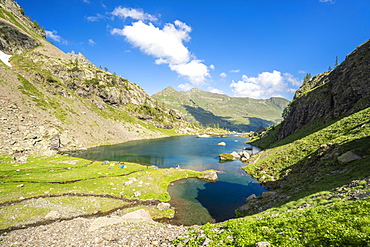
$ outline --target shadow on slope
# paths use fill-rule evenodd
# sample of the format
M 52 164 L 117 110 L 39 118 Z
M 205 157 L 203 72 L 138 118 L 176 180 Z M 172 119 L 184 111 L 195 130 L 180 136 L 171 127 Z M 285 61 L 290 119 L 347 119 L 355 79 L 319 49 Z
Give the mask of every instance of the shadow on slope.
M 182 105 L 187 111 L 190 114 L 203 126 L 212 126 L 216 125 L 221 128 L 228 129 L 232 131 L 245 132 L 254 131 L 258 129 L 261 125 L 265 127 L 270 126 L 274 124 L 274 122 L 266 120 L 259 118 L 252 117 L 248 118 L 251 124 L 239 124 L 234 121 L 228 120 L 232 117 L 223 117 L 214 115 L 213 113 L 204 109 L 200 107 L 195 107 L 186 105 Z

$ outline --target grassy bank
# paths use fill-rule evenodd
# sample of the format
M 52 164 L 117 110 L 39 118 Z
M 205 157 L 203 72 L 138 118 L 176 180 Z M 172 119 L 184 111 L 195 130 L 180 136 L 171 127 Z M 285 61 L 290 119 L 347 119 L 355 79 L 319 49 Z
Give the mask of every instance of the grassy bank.
M 63 156 L 59 155 L 51 158 L 41 157 L 29 158 L 26 163 L 19 163 L 12 157 L 0 156 L 0 229 L 43 221 L 50 211 L 57 211 L 61 218 L 68 218 L 80 215 L 98 214 L 119 209 L 148 206 L 154 218 L 167 217 L 173 215 L 173 210 L 161 212 L 154 208 L 159 201 L 166 201 L 171 200 L 166 188 L 173 181 L 190 177 L 198 177 L 204 173 L 183 169 L 157 169 L 133 163 L 125 162 L 125 168 L 120 168 L 121 164 L 117 162 L 111 162 L 107 165 L 103 165 L 101 161 L 91 161 L 83 159 Z

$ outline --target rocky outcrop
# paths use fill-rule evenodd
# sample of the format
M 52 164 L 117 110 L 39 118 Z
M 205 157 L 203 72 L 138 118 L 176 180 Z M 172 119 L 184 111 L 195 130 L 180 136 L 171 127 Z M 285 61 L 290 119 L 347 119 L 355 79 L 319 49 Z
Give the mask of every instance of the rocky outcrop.
M 22 30 L 6 21 L 0 19 L 0 50 L 10 54 L 21 54 L 28 50 L 29 50 L 36 47 L 40 45 L 40 42 L 39 42 L 31 36 L 25 34 Z
M 285 118 L 281 125 L 278 135 L 278 139 L 281 140 L 307 124 L 317 121 L 324 123 L 355 112 L 370 106 L 370 41 L 367 41 L 346 57 L 345 61 L 333 70 L 314 77 L 311 81 L 305 83 L 297 92 L 294 99 L 284 112 Z

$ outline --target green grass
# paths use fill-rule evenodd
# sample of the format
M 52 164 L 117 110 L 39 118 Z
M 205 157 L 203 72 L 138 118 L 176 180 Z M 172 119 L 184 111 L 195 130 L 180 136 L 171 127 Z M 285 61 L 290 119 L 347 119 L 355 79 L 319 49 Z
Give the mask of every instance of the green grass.
M 84 209 L 79 213 L 88 214 L 96 210 L 108 211 L 125 203 L 121 200 L 142 199 L 140 200 L 155 199 L 166 202 L 171 199 L 166 189 L 171 182 L 190 177 L 199 177 L 205 173 L 183 169 L 162 169 L 154 170 L 154 168 L 133 163 L 125 162 L 126 168 L 119 168 L 120 164 L 112 162 L 108 165 L 102 165 L 101 161 L 92 162 L 87 160 L 59 155 L 51 158 L 41 157 L 30 158 L 26 164 L 12 164 L 12 157 L 0 156 L 0 216 L 0 228 L 5 228 L 17 224 L 26 223 L 36 219 L 41 220 L 53 207 L 57 208 L 64 207 L 69 208 L 72 214 L 77 213 L 83 205 Z M 47 201 L 54 206 L 46 210 L 39 206 L 30 204 L 30 199 L 36 200 L 32 198 L 40 198 Z M 173 211 L 163 212 L 156 212 L 152 210 L 153 215 L 160 218 L 173 215 Z M 13 217 L 8 216 L 13 213 L 17 212 Z M 104 199 L 100 196 L 110 197 Z
M 370 148 L 367 144 L 370 139 L 370 108 L 369 108 L 352 115 L 319 127 L 312 126 L 308 129 L 297 132 L 279 142 L 274 144 L 268 149 L 257 155 L 255 162 L 244 168 L 246 172 L 264 182 L 270 181 L 270 185 L 286 190 L 296 188 L 300 189 L 304 187 L 304 194 L 310 193 L 318 188 L 327 188 L 334 187 L 347 182 L 353 179 L 369 176 L 370 172 L 368 168 Z M 340 164 L 336 158 L 347 151 L 351 151 L 365 158 L 349 163 L 351 164 Z M 343 172 L 332 175 L 333 171 L 343 171 Z M 319 178 L 321 178 L 318 182 L 313 182 Z
M 368 210 L 370 206 L 370 199 L 353 201 L 337 202 L 327 205 L 318 206 L 307 210 L 292 210 L 279 215 L 267 216 L 251 216 L 236 220 L 231 220 L 216 225 L 210 224 L 203 226 L 205 236 L 202 238 L 195 238 L 191 240 L 189 246 L 200 246 L 206 237 L 213 241 L 207 246 L 255 246 L 255 243 L 262 241 L 268 241 L 273 246 L 359 246 L 369 246 L 370 240 L 370 211 Z
M 23 201 L 24 202 L 18 204 L 0 208 L 0 229 L 2 229 L 13 226 L 21 225 L 27 223 L 32 223 L 44 220 L 46 215 L 51 211 L 56 211 L 61 214 L 62 217 L 67 218 L 75 216 L 93 214 L 99 212 L 106 212 L 118 207 L 125 205 L 127 202 L 111 198 L 91 197 L 65 196 L 67 197 L 42 198 Z

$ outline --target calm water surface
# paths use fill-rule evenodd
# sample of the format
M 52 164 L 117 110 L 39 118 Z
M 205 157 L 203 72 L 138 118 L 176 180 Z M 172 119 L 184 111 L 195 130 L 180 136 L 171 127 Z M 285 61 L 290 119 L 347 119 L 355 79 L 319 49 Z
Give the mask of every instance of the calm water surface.
M 173 223 L 186 225 L 201 224 L 209 222 L 220 222 L 234 217 L 234 212 L 236 208 L 244 204 L 247 197 L 252 194 L 260 195 L 266 190 L 254 179 L 242 170 L 243 163 L 239 161 L 235 161 L 223 163 L 219 162 L 218 155 L 222 153 L 230 153 L 234 151 L 240 152 L 244 147 L 251 146 L 246 144 L 247 138 L 235 137 L 234 136 L 224 137 L 198 138 L 194 136 L 184 136 L 159 139 L 132 141 L 116 145 L 98 147 L 82 151 L 75 151 L 70 155 L 95 160 L 108 160 L 134 162 L 149 165 L 155 165 L 161 168 L 167 168 L 179 166 L 183 168 L 197 170 L 201 171 L 210 169 L 214 169 L 220 171 L 218 181 L 214 183 L 208 183 L 194 178 L 186 179 L 174 182 L 168 189 L 172 199 L 169 203 L 176 208 L 176 215 Z M 217 144 L 222 141 L 226 143 L 226 146 L 218 146 Z M 256 147 L 252 148 L 254 153 L 260 150 Z

